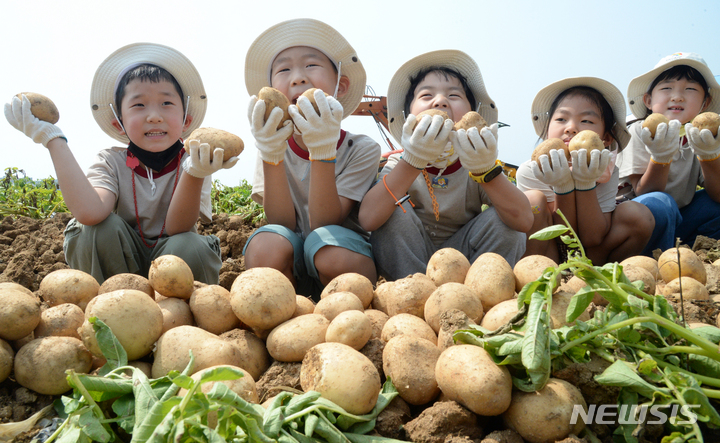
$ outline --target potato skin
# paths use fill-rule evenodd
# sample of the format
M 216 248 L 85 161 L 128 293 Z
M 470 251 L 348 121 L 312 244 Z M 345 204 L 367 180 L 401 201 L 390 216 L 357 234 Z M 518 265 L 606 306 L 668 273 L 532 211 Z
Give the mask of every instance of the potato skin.
M 231 304 L 233 312 L 243 323 L 254 329 L 269 330 L 292 317 L 297 306 L 295 290 L 288 278 L 278 270 L 271 268 L 252 268 L 243 272 L 236 278 L 231 287 Z
M 518 303 L 517 299 L 510 299 L 499 303 L 486 312 L 480 324 L 483 327 L 492 331 L 506 324 L 514 315 L 518 313 Z
M 268 336 L 266 342 L 268 351 L 275 360 L 285 362 L 301 362 L 308 350 L 317 344 L 325 342 L 325 337 L 330 321 L 321 314 L 308 314 L 293 318 L 279 325 L 272 330 Z
M 653 113 L 645 119 L 642 124 L 642 128 L 647 128 L 650 132 L 652 138 L 654 138 L 656 133 L 657 127 L 660 123 L 669 124 L 669 119 L 662 114 L 658 113 Z
M 10 345 L 10 344 L 0 338 L 0 383 L 2 383 L 10 374 L 12 372 L 14 359 L 14 351 Z
M 478 132 L 483 128 L 487 126 L 487 123 L 482 116 L 478 113 L 474 111 L 468 111 L 461 119 L 461 120 L 455 123 L 453 129 L 456 131 L 461 129 L 468 130 L 474 127 L 477 128 Z
M 40 321 L 41 316 L 40 307 L 40 301 L 36 296 L 17 290 L 11 288 L 9 289 L 0 290 L 0 339 L 11 341 L 20 339 L 32 333 Z
M 251 374 L 254 380 L 259 380 L 265 371 L 270 367 L 272 360 L 267 350 L 265 342 L 251 332 L 243 329 L 234 329 L 218 336 L 222 340 L 229 341 L 239 349 L 242 362 L 240 366 Z
M 498 254 L 492 252 L 488 252 L 480 255 L 472 264 L 465 280 L 464 284 L 475 291 L 481 299 L 484 311 L 487 312 L 495 305 L 505 300 L 513 298 L 515 291 L 515 277 L 512 269 L 506 260 Z
M 542 167 L 539 161 L 539 157 L 542 155 L 549 155 L 549 150 L 562 150 L 565 156 L 568 161 L 570 160 L 570 155 L 568 147 L 561 139 L 557 138 L 549 138 L 541 143 L 536 147 L 531 155 L 531 161 L 536 161 L 541 171 L 542 171 Z M 550 165 L 552 166 L 552 160 L 549 158 Z
M 200 327 L 214 334 L 218 335 L 240 326 L 241 322 L 234 313 L 230 301 L 230 291 L 219 285 L 208 285 L 203 287 L 196 289 L 191 296 L 189 302 L 189 306 L 196 323 Z
M 342 312 L 352 310 L 363 311 L 364 309 L 361 300 L 354 294 L 350 292 L 344 291 L 342 292 L 334 292 L 321 299 L 315 306 L 314 313 L 325 316 L 330 321 L 331 321 Z
M 658 260 L 659 271 L 663 281 L 669 282 L 681 276 L 685 276 L 693 278 L 705 285 L 707 281 L 707 274 L 702 262 L 695 253 L 690 249 L 682 247 L 683 248 L 672 248 L 665 251 L 661 254 Z M 680 259 L 680 267 L 678 267 L 678 252 Z
M 373 283 L 366 277 L 357 273 L 344 273 L 334 278 L 326 285 L 321 294 L 321 299 L 326 297 L 331 294 L 337 292 L 350 292 L 356 295 L 362 302 L 363 308 L 367 308 L 371 304 L 374 294 Z
M 536 280 L 542 276 L 544 270 L 550 267 L 556 268 L 559 266 L 553 260 L 542 255 L 529 255 L 519 260 L 513 269 L 513 273 L 515 277 L 515 291 L 519 293 L 526 284 Z M 560 275 L 558 274 L 556 280 L 558 287 L 560 283 Z
M 183 259 L 177 256 L 168 254 L 158 257 L 152 261 L 149 271 L 148 279 L 153 289 L 166 297 L 175 297 L 185 299 L 189 299 L 194 291 L 194 277 L 191 269 Z
M 484 313 L 481 301 L 473 291 L 462 283 L 456 283 L 452 282 L 443 284 L 434 291 L 425 303 L 424 310 L 424 317 L 426 321 L 433 329 L 437 334 L 440 329 L 440 318 L 443 313 L 453 308 L 458 309 L 466 313 L 469 318 L 476 323 L 480 322 Z
M 41 394 L 50 395 L 59 395 L 71 389 L 66 380 L 66 370 L 72 369 L 77 373 L 88 373 L 91 367 L 92 357 L 89 351 L 85 348 L 80 340 L 70 337 L 54 337 L 50 336 L 32 340 L 21 348 L 15 356 L 14 371 L 17 382 L 25 387 Z
M 56 106 L 52 100 L 42 94 L 30 92 L 23 92 L 15 95 L 20 99 L 23 94 L 27 97 L 31 105 L 31 113 L 40 120 L 55 124 L 59 121 L 59 112 Z
M 400 335 L 389 340 L 383 350 L 383 371 L 387 377 L 391 378 L 401 397 L 408 403 L 414 405 L 423 405 L 436 398 L 440 391 L 435 376 L 435 367 L 441 352 L 439 348 L 428 341 L 421 338 L 404 335 Z
M 585 149 L 587 150 L 587 163 L 589 166 L 591 159 L 591 151 L 596 150 L 602 151 L 605 147 L 599 135 L 591 130 L 582 130 L 570 140 L 568 147 L 569 152 Z
M 66 336 L 81 339 L 78 330 L 82 325 L 84 321 L 84 313 L 80 307 L 71 303 L 65 303 L 47 309 L 42 311 L 40 321 L 34 331 L 34 337 L 38 338 L 46 336 Z
M 372 335 L 373 331 L 372 322 L 369 317 L 360 311 L 351 310 L 340 313 L 330 322 L 326 331 L 325 342 L 337 342 L 345 344 L 359 351 L 365 345 Z
M 290 103 L 289 99 L 284 94 L 278 90 L 270 87 L 264 87 L 257 93 L 257 99 L 265 101 L 265 109 L 264 120 L 266 123 L 274 107 L 279 107 L 283 112 L 283 116 L 276 129 L 280 129 L 283 125 L 285 121 L 292 120 L 288 112 L 288 107 Z
M 84 311 L 89 301 L 97 295 L 100 287 L 99 283 L 89 274 L 79 270 L 71 269 L 61 269 L 49 273 L 40 283 L 38 294 L 50 307 L 69 302 L 77 305 Z
M 693 126 L 694 126 L 701 130 L 706 129 L 710 130 L 713 136 L 717 136 L 720 125 L 720 116 L 716 113 L 709 111 L 697 115 L 692 122 Z
M 418 337 L 423 338 L 436 345 L 437 343 L 437 336 L 431 326 L 421 318 L 408 313 L 402 313 L 388 318 L 383 326 L 380 337 L 382 341 L 387 342 L 392 338 L 396 336 L 405 334 Z
M 121 273 L 110 277 L 101 284 L 98 290 L 98 294 L 110 292 L 121 289 L 135 289 L 146 293 L 153 299 L 155 295 L 155 292 L 147 278 L 140 275 L 129 273 Z
M 201 143 L 208 143 L 213 151 L 216 148 L 222 148 L 224 152 L 222 161 L 226 161 L 232 157 L 238 156 L 244 149 L 244 141 L 238 136 L 229 132 L 219 129 L 207 127 L 202 127 L 194 130 L 189 136 L 187 140 L 197 140 Z
M 433 253 L 429 260 L 426 269 L 426 274 L 434 283 L 438 287 L 448 282 L 464 283 L 468 271 L 470 267 L 470 262 L 461 252 L 453 248 L 442 248 Z

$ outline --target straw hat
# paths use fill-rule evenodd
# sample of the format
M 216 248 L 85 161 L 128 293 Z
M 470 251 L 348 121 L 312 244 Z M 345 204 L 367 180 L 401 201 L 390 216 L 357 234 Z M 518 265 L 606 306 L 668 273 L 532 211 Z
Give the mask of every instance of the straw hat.
M 567 78 L 551 84 L 542 89 L 538 93 L 533 101 L 531 109 L 533 124 L 537 135 L 542 136 L 550 117 L 549 112 L 552 104 L 558 95 L 570 88 L 578 86 L 583 86 L 592 88 L 596 90 L 602 95 L 612 108 L 615 121 L 614 127 L 619 149 L 623 149 L 630 140 L 630 135 L 625 124 L 626 120 L 626 110 L 624 97 L 620 91 L 612 84 L 604 80 L 594 77 L 575 77 L 573 78 Z
M 693 68 L 700 72 L 708 86 L 711 99 L 710 103 L 706 111 L 711 111 L 716 113 L 720 113 L 720 85 L 712 73 L 704 59 L 695 53 L 684 53 L 680 52 L 665 57 L 660 60 L 653 69 L 648 72 L 633 79 L 630 83 L 628 89 L 628 98 L 631 110 L 636 118 L 646 118 L 648 110 L 644 103 L 643 98 L 644 94 L 650 92 L 649 89 L 654 80 L 662 73 L 675 66 L 681 65 L 685 65 Z
M 181 87 L 184 94 L 183 103 L 189 99 L 187 106 L 187 113 L 192 116 L 192 121 L 188 128 L 181 135 L 185 139 L 192 131 L 200 126 L 204 118 L 207 106 L 207 99 L 200 75 L 188 58 L 176 50 L 167 46 L 151 43 L 135 43 L 123 47 L 115 51 L 102 62 L 95 73 L 91 89 L 91 107 L 93 116 L 103 131 L 118 141 L 128 144 L 130 139 L 125 135 L 121 135 L 112 124 L 115 119 L 111 105 L 115 107 L 116 113 L 120 105 L 114 103 L 117 86 L 122 76 L 131 69 L 141 64 L 152 64 L 165 69 L 175 78 Z
M 360 103 L 365 92 L 366 80 L 366 72 L 355 51 L 345 38 L 333 28 L 326 24 L 317 20 L 305 18 L 289 20 L 277 24 L 264 31 L 251 45 L 247 52 L 245 63 L 245 81 L 248 94 L 256 95 L 262 87 L 271 87 L 271 67 L 272 63 L 279 53 L 290 47 L 303 46 L 311 47 L 324 53 L 339 70 L 341 75 L 347 76 L 350 81 L 349 91 L 343 96 L 338 98 L 343 107 L 344 113 L 343 118 L 351 115 Z

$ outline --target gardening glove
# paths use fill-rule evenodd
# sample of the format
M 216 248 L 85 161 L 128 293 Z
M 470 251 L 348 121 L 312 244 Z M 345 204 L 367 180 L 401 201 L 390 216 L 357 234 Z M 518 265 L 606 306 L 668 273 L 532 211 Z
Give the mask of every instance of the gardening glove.
M 47 148 L 47 143 L 56 138 L 61 137 L 67 140 L 60 128 L 51 123 L 40 120 L 31 113 L 31 104 L 25 95 L 22 95 L 22 99 L 14 96 L 11 103 L 6 103 L 4 109 L 6 118 L 10 124 L 18 130 L 22 132 L 36 143 L 40 143 Z
M 564 152 L 559 150 L 550 150 L 548 155 L 543 154 L 538 158 L 540 165 L 538 165 L 538 161 L 531 162 L 531 167 L 536 178 L 552 188 L 555 194 L 563 195 L 574 191 L 575 187 L 572 170 L 571 170 Z M 550 161 L 550 160 L 552 160 L 552 167 Z M 542 171 L 539 167 L 542 166 Z
M 598 181 L 607 168 L 610 160 L 610 151 L 606 149 L 601 150 L 592 150 L 590 154 L 590 160 L 589 165 L 587 159 L 587 149 L 579 149 L 581 150 L 571 151 L 572 165 L 572 173 L 575 183 L 575 188 L 579 191 L 591 190 L 595 188 Z
M 685 128 L 688 142 L 694 153 L 701 161 L 709 161 L 714 160 L 720 157 L 720 133 L 714 137 L 709 129 L 703 129 L 701 130 L 692 125 L 692 123 L 686 123 Z
M 260 158 L 265 162 L 276 165 L 283 161 L 288 144 L 287 140 L 293 133 L 293 124 L 291 120 L 286 121 L 280 129 L 277 129 L 283 115 L 283 110 L 279 108 L 272 109 L 266 123 L 264 118 L 265 110 L 265 102 L 253 95 L 250 99 L 248 111 L 248 117 L 250 122 L 251 132 L 255 140 L 255 145 L 259 151 Z
M 443 152 L 446 146 L 453 127 L 453 121 L 437 115 L 433 116 L 426 115 L 418 123 L 415 115 L 410 113 L 403 126 L 401 144 L 404 150 L 401 158 L 409 164 L 417 169 L 424 169 L 430 163 L 434 162 Z
M 188 155 L 183 163 L 183 170 L 190 175 L 197 178 L 204 178 L 221 169 L 229 169 L 237 163 L 239 157 L 233 157 L 223 162 L 224 149 L 220 148 L 215 148 L 211 153 L 211 146 L 207 143 L 201 143 L 197 140 L 188 140 L 189 150 Z
M 343 108 L 339 101 L 331 96 L 326 96 L 322 90 L 317 89 L 314 94 L 320 116 L 315 110 L 310 100 L 305 97 L 299 97 L 296 105 L 289 105 L 288 111 L 296 126 L 302 135 L 302 139 L 309 152 L 310 160 L 333 160 L 337 154 L 337 144 L 340 136 Z M 302 110 L 304 117 L 300 114 L 298 107 Z
M 478 175 L 486 172 L 493 168 L 497 159 L 497 124 L 494 124 L 489 127 L 485 127 L 479 132 L 477 128 L 472 128 L 468 130 L 461 129 L 457 131 L 452 131 L 450 137 L 458 152 L 462 166 L 473 174 Z
M 651 155 L 651 159 L 656 163 L 661 164 L 671 164 L 675 155 L 680 150 L 680 139 L 679 132 L 682 124 L 677 120 L 671 120 L 668 124 L 664 123 L 660 123 L 657 127 L 655 137 L 652 137 L 649 129 L 643 128 L 641 132 L 641 138 L 645 146 L 646 151 Z

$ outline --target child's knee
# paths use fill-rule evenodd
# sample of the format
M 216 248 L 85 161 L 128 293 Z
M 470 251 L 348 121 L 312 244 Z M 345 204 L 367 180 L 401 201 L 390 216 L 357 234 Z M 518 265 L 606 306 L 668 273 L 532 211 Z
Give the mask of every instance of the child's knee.
M 261 232 L 253 236 L 246 246 L 244 254 L 246 268 L 257 267 L 271 267 L 276 269 L 285 268 L 289 265 L 291 269 L 294 258 L 294 250 L 292 244 L 282 235 L 271 232 Z
M 329 280 L 344 273 L 355 272 L 367 277 L 374 283 L 376 279 L 376 272 L 374 260 L 367 256 L 342 247 L 326 246 L 319 249 L 314 256 L 314 263 L 320 281 Z

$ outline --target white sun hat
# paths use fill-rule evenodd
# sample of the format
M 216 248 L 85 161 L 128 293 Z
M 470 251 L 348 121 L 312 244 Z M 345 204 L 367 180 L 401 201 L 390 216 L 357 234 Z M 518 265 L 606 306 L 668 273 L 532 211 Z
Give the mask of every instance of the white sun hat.
M 496 123 L 498 119 L 498 111 L 496 105 L 489 96 L 485 88 L 480 70 L 476 62 L 467 54 L 458 50 L 439 50 L 422 54 L 408 61 L 399 68 L 393 76 L 388 87 L 388 95 L 387 93 L 389 130 L 398 143 L 401 143 L 402 129 L 405 119 L 404 113 L 405 99 L 411 85 L 411 80 L 420 72 L 429 68 L 450 68 L 460 73 L 466 80 L 469 87 L 473 94 L 477 104 L 476 111 L 490 124 Z
M 184 95 L 183 102 L 186 106 L 187 114 L 192 116 L 192 121 L 188 128 L 181 135 L 185 139 L 192 131 L 200 126 L 205 116 L 207 105 L 207 98 L 200 75 L 190 60 L 178 51 L 170 47 L 152 43 L 135 43 L 123 47 L 115 51 L 102 62 L 95 73 L 91 89 L 91 107 L 93 116 L 103 131 L 115 139 L 126 144 L 130 142 L 127 136 L 119 133 L 112 124 L 115 119 L 112 107 L 118 112 L 119 104 L 115 104 L 115 93 L 120 80 L 129 70 L 142 64 L 150 64 L 158 66 L 168 71 L 176 80 L 182 89 Z
M 345 95 L 337 98 L 343 107 L 344 118 L 352 114 L 360 103 L 365 92 L 366 82 L 366 73 L 362 64 L 354 49 L 340 33 L 330 26 L 318 20 L 304 18 L 284 21 L 269 28 L 256 38 L 247 51 L 245 63 L 245 81 L 248 94 L 257 95 L 261 88 L 271 86 L 271 71 L 272 63 L 280 52 L 291 47 L 305 46 L 314 48 L 326 55 L 342 75 L 347 76 L 350 82 L 349 89 Z
M 720 85 L 702 57 L 695 53 L 686 53 L 681 52 L 672 54 L 661 59 L 654 68 L 646 73 L 635 78 L 630 83 L 628 89 L 628 99 L 631 111 L 636 118 L 646 118 L 648 110 L 644 103 L 643 98 L 644 94 L 649 92 L 650 87 L 654 81 L 659 75 L 675 66 L 681 65 L 685 65 L 693 68 L 700 72 L 708 86 L 711 99 L 710 103 L 706 111 L 711 111 L 716 113 L 720 113 Z
M 556 97 L 566 90 L 573 87 L 582 86 L 593 88 L 603 96 L 612 109 L 615 122 L 614 131 L 620 151 L 626 146 L 631 138 L 626 126 L 626 111 L 625 100 L 621 92 L 613 85 L 607 81 L 594 77 L 572 77 L 555 82 L 547 86 L 538 92 L 532 103 L 531 111 L 534 128 L 537 135 L 542 137 L 550 117 L 549 112 Z M 605 128 L 609 130 L 614 128 Z

